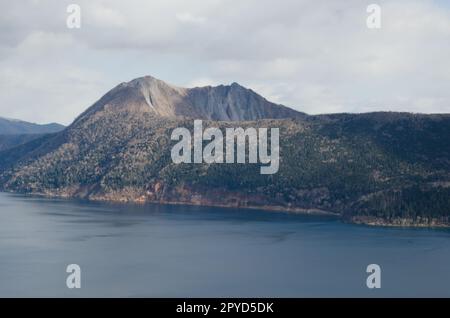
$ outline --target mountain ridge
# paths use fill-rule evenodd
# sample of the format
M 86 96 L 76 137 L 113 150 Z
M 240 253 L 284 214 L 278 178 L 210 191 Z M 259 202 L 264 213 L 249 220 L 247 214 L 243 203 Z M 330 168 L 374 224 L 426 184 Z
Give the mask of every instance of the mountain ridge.
M 151 76 L 145 76 L 126 82 L 121 83 L 102 96 L 99 100 L 77 118 L 75 122 L 84 116 L 106 108 L 133 111 L 149 112 L 159 116 L 171 118 L 184 118 L 189 117 L 198 119 L 224 121 L 254 120 L 272 118 L 299 118 L 307 115 L 282 105 L 272 103 L 252 90 L 244 87 L 234 82 L 230 85 L 226 85 L 185 88 L 172 85 Z
M 15 147 L 19 145 L 24 144 L 43 135 L 50 133 L 55 133 L 60 131 L 64 129 L 64 126 L 56 123 L 44 124 L 38 124 L 27 122 L 22 120 L 0 117 L 0 151 Z
M 42 124 L 38 124 L 16 119 L 12 119 L 3 117 L 0 117 L 0 135 L 14 135 L 35 134 L 52 133 L 60 131 L 66 127 L 57 123 Z

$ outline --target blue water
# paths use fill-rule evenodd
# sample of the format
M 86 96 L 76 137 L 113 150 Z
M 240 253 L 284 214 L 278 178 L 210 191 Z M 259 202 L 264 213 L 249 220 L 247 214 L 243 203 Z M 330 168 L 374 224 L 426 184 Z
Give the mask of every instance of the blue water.
M 346 224 L 334 218 L 303 216 L 261 211 L 202 207 L 151 205 L 144 206 L 111 204 L 31 197 L 0 193 L 0 297 L 26 296 L 101 297 L 311 297 L 323 296 L 356 297 L 450 296 L 450 230 L 378 228 Z M 366 287 L 366 266 L 373 263 L 381 265 L 381 289 L 371 290 Z M 81 266 L 81 289 L 68 289 L 66 285 L 66 267 L 69 263 Z

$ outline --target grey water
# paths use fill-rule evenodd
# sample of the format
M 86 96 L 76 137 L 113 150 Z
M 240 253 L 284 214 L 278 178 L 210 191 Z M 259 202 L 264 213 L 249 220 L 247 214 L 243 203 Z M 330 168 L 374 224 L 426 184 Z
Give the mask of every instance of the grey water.
M 346 224 L 336 218 L 296 215 L 277 212 L 186 206 L 113 204 L 33 197 L 12 194 L 0 193 L 0 297 L 450 297 L 450 230 L 439 229 L 385 228 Z M 78 264 L 81 269 L 81 289 L 69 289 L 66 285 L 66 269 L 69 264 Z M 381 268 L 381 289 L 369 289 L 366 285 L 368 264 L 378 264 Z

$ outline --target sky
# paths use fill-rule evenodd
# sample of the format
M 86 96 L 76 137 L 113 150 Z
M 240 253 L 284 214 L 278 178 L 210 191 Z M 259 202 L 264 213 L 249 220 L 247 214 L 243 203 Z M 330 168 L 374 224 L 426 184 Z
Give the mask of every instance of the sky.
M 0 0 L 0 116 L 40 123 L 56 122 L 67 124 L 117 84 L 148 74 L 175 85 L 186 87 L 238 83 L 254 90 L 270 100 L 310 114 L 345 112 L 400 111 L 427 113 L 450 113 L 450 0 L 345 0 L 150 0 L 85 0 L 30 0 L 14 1 Z M 381 29 L 367 28 L 367 5 L 377 3 L 381 9 Z M 67 28 L 67 6 L 74 3 L 81 7 L 81 28 Z

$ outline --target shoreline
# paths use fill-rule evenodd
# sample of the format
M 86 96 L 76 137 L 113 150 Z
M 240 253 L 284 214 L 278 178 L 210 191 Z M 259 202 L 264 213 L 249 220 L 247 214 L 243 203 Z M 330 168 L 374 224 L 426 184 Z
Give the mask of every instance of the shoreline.
M 356 225 L 363 225 L 373 227 L 406 228 L 437 229 L 450 229 L 450 224 L 437 221 L 429 222 L 415 222 L 410 219 L 396 219 L 392 222 L 387 222 L 386 220 L 374 217 L 361 216 L 357 216 L 350 218 L 345 218 L 342 214 L 313 208 L 309 209 L 303 208 L 290 208 L 276 205 L 270 206 L 240 205 L 212 204 L 205 204 L 193 202 L 180 201 L 158 200 L 131 199 L 129 198 L 125 199 L 121 198 L 117 199 L 111 199 L 100 196 L 88 197 L 84 197 L 67 195 L 63 195 L 52 193 L 29 193 L 10 191 L 5 191 L 3 188 L 0 192 L 33 197 L 39 197 L 69 200 L 81 200 L 91 202 L 100 202 L 114 204 L 121 204 L 125 205 L 130 204 L 138 205 L 142 206 L 148 204 L 152 204 L 186 206 L 193 206 L 219 208 L 232 209 L 258 210 L 262 212 L 274 212 L 309 216 L 325 216 L 338 218 L 343 222 Z
M 236 209 L 255 210 L 303 215 L 320 216 L 325 216 L 341 218 L 341 214 L 333 212 L 317 209 L 295 208 L 288 208 L 281 206 L 265 206 L 245 205 L 241 205 L 211 204 L 204 204 L 192 202 L 180 201 L 158 200 L 126 199 L 128 200 L 120 199 L 109 199 L 102 197 L 88 197 L 90 198 L 76 196 L 64 195 L 60 195 L 52 193 L 30 193 L 10 191 L 0 190 L 0 193 L 7 193 L 33 197 L 42 197 L 51 199 L 52 198 L 70 200 L 82 200 L 90 202 L 99 202 L 115 204 L 133 204 L 142 206 L 148 204 L 173 205 L 182 206 L 182 205 L 189 206 L 194 206 L 218 208 Z
M 378 227 L 401 228 L 412 228 L 435 229 L 450 229 L 450 224 L 438 221 L 439 220 L 432 220 L 432 222 L 417 222 L 411 219 L 395 219 L 391 222 L 387 222 L 386 220 L 380 218 L 372 217 L 365 217 L 357 216 L 350 219 L 349 223 L 353 224 L 370 226 L 371 227 Z

